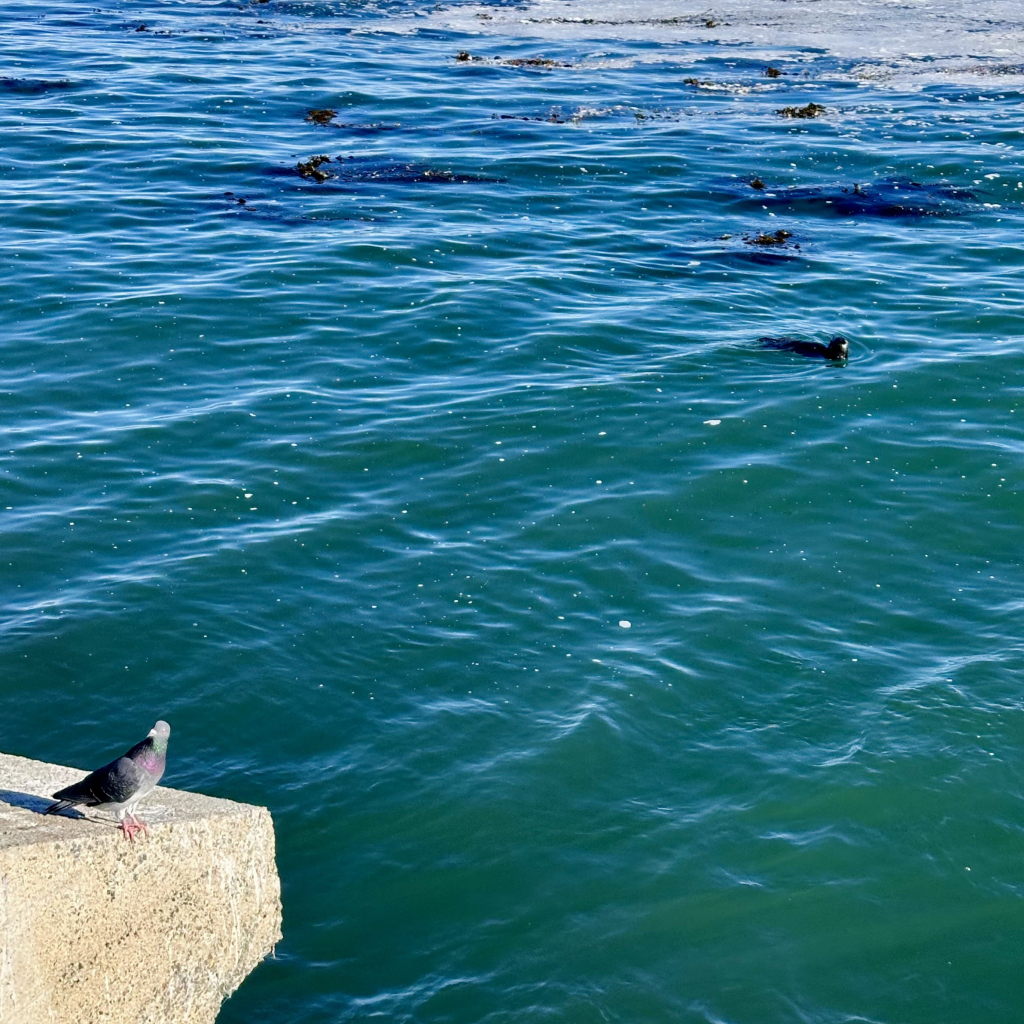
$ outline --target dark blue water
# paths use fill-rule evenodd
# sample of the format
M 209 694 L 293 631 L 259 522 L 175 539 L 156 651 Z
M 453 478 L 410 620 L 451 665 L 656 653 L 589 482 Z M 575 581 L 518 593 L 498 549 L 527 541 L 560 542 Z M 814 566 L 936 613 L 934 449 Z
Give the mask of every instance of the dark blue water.
M 782 47 L 772 55 L 707 38 L 638 41 L 472 36 L 441 28 L 415 4 L 267 3 L 8 4 L 0 92 L 2 239 L 0 749 L 93 768 L 138 739 L 158 716 L 173 725 L 167 784 L 268 805 L 277 823 L 285 940 L 224 1007 L 224 1024 L 623 1022 L 1001 1024 L 1020 1020 L 1024 906 L 1022 249 L 1021 69 L 967 49 L 959 72 Z M 845 364 L 759 348 L 763 334 L 822 340 L 837 332 L 851 339 Z M 813 102 L 826 111 L 806 120 L 776 113 Z M 556 66 L 501 63 L 543 56 Z

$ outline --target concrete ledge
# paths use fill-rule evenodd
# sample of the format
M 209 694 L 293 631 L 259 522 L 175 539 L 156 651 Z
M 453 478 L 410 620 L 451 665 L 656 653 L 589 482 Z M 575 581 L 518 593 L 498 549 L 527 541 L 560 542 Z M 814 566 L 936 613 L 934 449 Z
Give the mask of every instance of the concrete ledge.
M 47 795 L 85 776 L 82 771 L 0 753 L 0 1024 L 213 1024 L 222 1002 L 281 939 L 281 908 L 272 819 L 265 808 L 159 787 L 146 799 L 140 811 L 150 831 L 133 846 L 123 839 L 112 820 L 98 813 L 74 819 L 40 814 L 51 802 Z

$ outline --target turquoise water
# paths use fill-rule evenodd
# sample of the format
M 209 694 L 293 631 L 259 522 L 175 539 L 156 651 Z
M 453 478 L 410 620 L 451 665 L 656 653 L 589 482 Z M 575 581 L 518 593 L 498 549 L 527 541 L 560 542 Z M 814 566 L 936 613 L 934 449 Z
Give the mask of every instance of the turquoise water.
M 268 3 L 8 4 L 0 101 L 4 289 L 0 403 L 3 548 L 0 749 L 91 768 L 138 740 L 159 716 L 173 725 L 166 783 L 270 806 L 277 823 L 285 940 L 225 1006 L 221 1022 L 628 1022 L 978 1024 L 1018 1021 L 1024 989 L 1024 574 L 1021 567 L 1023 446 L 1021 69 L 966 53 L 959 71 L 779 48 L 770 79 L 761 50 L 697 41 L 532 40 L 440 30 L 416 6 Z M 845 366 L 758 348 L 761 334 L 825 339 L 838 331 L 852 341 Z M 295 165 L 321 153 L 327 181 L 299 177 Z M 824 104 L 816 119 L 782 118 L 779 108 Z M 516 66 L 493 60 L 541 56 L 569 66 Z M 337 111 L 329 126 L 303 120 L 312 108 Z M 782 245 L 750 244 L 781 229 Z

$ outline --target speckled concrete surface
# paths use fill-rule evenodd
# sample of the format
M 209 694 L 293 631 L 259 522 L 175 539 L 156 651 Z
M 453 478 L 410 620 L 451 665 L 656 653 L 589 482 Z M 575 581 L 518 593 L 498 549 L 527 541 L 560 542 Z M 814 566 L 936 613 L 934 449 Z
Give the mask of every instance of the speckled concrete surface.
M 281 936 L 280 884 L 276 868 L 273 824 L 267 809 L 158 786 L 140 809 L 150 833 L 133 845 L 123 839 L 113 820 L 99 812 L 80 817 L 43 816 L 51 792 L 83 777 L 86 772 L 0 753 L 0 1024 L 212 1024 L 223 1000 L 270 951 Z

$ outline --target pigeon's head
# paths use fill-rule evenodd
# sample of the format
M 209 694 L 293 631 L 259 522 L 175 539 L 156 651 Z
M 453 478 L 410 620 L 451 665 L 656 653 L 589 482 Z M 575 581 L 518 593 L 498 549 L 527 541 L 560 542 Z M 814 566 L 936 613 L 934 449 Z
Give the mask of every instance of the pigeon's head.
M 149 732 L 148 737 L 154 739 L 154 747 L 158 750 L 162 750 L 166 749 L 170 733 L 170 727 L 168 723 L 160 719 Z
M 849 344 L 847 339 L 842 336 L 834 336 L 829 342 L 826 351 L 828 359 L 847 359 L 849 351 Z

